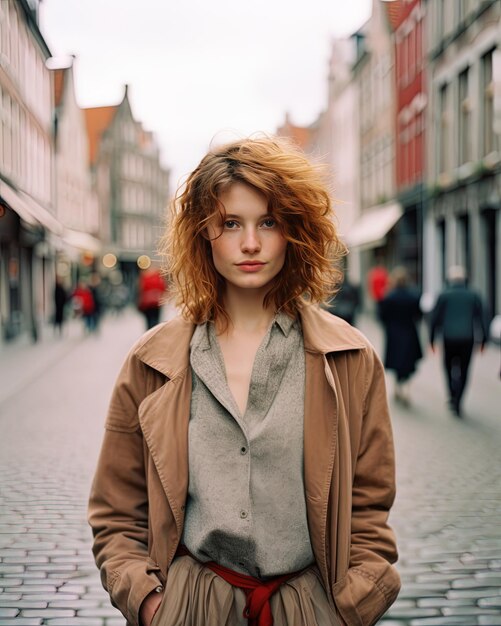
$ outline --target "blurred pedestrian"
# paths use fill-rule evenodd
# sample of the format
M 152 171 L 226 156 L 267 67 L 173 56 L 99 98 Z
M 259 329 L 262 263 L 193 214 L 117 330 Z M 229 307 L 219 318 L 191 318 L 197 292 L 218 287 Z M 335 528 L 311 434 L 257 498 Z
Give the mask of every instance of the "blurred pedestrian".
M 384 298 L 389 284 L 389 275 L 387 270 L 383 265 L 379 264 L 370 269 L 367 275 L 368 286 L 370 295 L 375 302 L 378 303 Z
M 111 314 L 120 315 L 130 302 L 131 300 L 131 295 L 129 289 L 125 283 L 121 271 L 115 270 L 109 274 L 108 281 L 109 287 L 106 302 L 106 308 L 111 311 Z
M 461 413 L 461 403 L 467 381 L 469 365 L 475 342 L 480 343 L 480 350 L 483 351 L 488 336 L 482 303 L 479 295 L 466 286 L 467 275 L 463 266 L 451 266 L 447 272 L 448 287 L 439 296 L 431 317 L 430 334 L 430 342 L 433 352 L 437 334 L 442 333 L 444 365 L 449 394 L 449 405 L 454 414 L 459 417 Z
M 73 308 L 75 315 L 82 318 L 86 332 L 90 333 L 94 330 L 93 317 L 95 305 L 93 296 L 86 280 L 82 279 L 78 282 L 77 286 L 72 295 Z
M 138 309 L 144 316 L 147 330 L 158 324 L 160 320 L 160 314 L 166 290 L 166 286 L 159 270 L 151 266 L 141 272 L 139 279 L 138 296 Z
M 90 321 L 92 332 L 98 332 L 104 308 L 104 298 L 102 294 L 101 279 L 97 272 L 93 272 L 90 277 L 89 282 L 89 288 L 92 294 L 94 306 Z
M 345 276 L 339 290 L 334 297 L 329 300 L 326 307 L 329 312 L 345 320 L 351 325 L 355 325 L 356 312 L 360 301 L 358 286 L 351 283 Z
M 423 357 L 418 331 L 417 324 L 421 317 L 420 304 L 420 295 L 410 286 L 408 272 L 404 267 L 395 267 L 390 276 L 390 289 L 386 296 L 380 301 L 379 310 L 379 315 L 385 330 L 385 368 L 394 371 L 396 376 L 395 393 L 395 399 L 406 405 L 410 405 L 410 396 L 409 383 L 410 379 L 415 372 L 417 363 Z
M 387 522 L 394 495 L 394 454 L 382 366 L 369 342 L 354 327 L 318 308 L 339 276 L 334 264 L 345 250 L 335 230 L 330 197 L 320 175 L 301 152 L 280 140 L 250 139 L 219 147 L 204 157 L 179 194 L 169 231 L 168 270 L 177 290 L 177 303 L 184 315 L 159 326 L 142 338 L 131 352 L 117 382 L 108 416 L 105 437 L 90 499 L 90 520 L 94 534 L 94 552 L 105 587 L 130 624 L 146 626 L 272 625 L 283 626 L 373 625 L 398 595 L 399 576 L 391 564 L 396 560 L 395 538 Z
M 65 310 L 68 299 L 68 294 L 64 286 L 62 278 L 58 275 L 56 278 L 54 290 L 54 329 L 57 334 L 62 335 L 65 318 Z

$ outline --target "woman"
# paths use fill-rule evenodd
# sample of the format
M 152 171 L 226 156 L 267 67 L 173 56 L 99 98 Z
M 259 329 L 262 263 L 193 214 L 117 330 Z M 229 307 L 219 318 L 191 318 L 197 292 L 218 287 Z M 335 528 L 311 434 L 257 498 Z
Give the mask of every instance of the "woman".
M 168 267 L 183 315 L 148 332 L 132 350 L 116 383 L 107 420 L 105 437 L 90 499 L 90 521 L 95 536 L 94 553 L 110 598 L 133 626 L 210 625 L 372 625 L 397 597 L 400 578 L 391 564 L 396 560 L 396 545 L 386 519 L 394 498 L 394 455 L 382 366 L 365 338 L 350 326 L 317 307 L 338 279 L 334 263 L 344 251 L 335 231 L 329 197 L 318 172 L 302 154 L 276 139 L 249 139 L 212 150 L 189 177 L 177 200 L 167 245 Z
M 417 322 L 421 316 L 419 295 L 409 286 L 409 278 L 406 268 L 398 267 L 393 270 L 390 279 L 391 289 L 387 295 L 380 303 L 379 312 L 380 318 L 384 325 L 386 338 L 385 367 L 389 370 L 394 370 L 396 375 L 395 394 L 395 399 L 406 406 L 410 405 L 409 381 L 416 369 L 416 364 L 423 357 L 417 327 Z

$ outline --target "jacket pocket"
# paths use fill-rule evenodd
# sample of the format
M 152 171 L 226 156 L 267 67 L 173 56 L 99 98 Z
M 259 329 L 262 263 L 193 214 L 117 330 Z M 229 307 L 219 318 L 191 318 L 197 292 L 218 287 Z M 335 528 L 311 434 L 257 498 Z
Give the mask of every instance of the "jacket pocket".
M 344 622 L 349 626 L 372 626 L 388 609 L 395 600 L 400 589 L 400 578 L 398 573 L 392 565 L 388 564 L 382 576 L 378 577 L 361 567 L 350 568 L 345 577 L 333 586 L 333 595 L 336 606 Z

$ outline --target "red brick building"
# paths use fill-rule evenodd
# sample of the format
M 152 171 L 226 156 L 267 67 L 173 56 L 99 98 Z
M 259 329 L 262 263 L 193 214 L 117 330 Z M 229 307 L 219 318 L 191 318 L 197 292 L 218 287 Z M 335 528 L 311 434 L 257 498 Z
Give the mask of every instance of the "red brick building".
M 425 3 L 421 0 L 398 0 L 386 4 L 389 20 L 394 33 L 395 56 L 396 120 L 395 175 L 397 196 L 403 208 L 403 217 L 399 225 L 398 250 L 397 255 L 403 265 L 407 266 L 417 283 L 422 284 L 422 228 L 425 197 L 425 129 L 427 98 L 426 90 L 425 25 Z
M 422 0 L 399 1 L 388 5 L 391 22 L 395 32 L 396 90 L 397 137 L 396 158 L 396 181 L 398 191 L 412 187 L 424 178 L 424 159 L 425 147 L 424 143 L 426 95 L 425 66 L 424 45 L 423 46 L 424 10 Z

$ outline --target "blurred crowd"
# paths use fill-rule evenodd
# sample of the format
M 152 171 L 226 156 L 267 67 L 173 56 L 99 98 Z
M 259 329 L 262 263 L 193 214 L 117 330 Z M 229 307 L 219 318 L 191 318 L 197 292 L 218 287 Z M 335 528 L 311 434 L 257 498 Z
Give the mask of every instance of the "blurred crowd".
M 442 344 L 443 367 L 451 412 L 457 417 L 461 417 L 461 405 L 467 383 L 472 355 L 477 348 L 482 353 L 490 336 L 496 340 L 501 340 L 500 320 L 494 319 L 489 330 L 485 308 L 478 293 L 469 288 L 465 268 L 459 265 L 450 267 L 447 273 L 447 285 L 433 303 L 411 283 L 407 270 L 403 267 L 395 267 L 390 273 L 383 265 L 372 267 L 367 276 L 367 288 L 375 307 L 375 312 L 384 330 L 385 344 L 383 357 L 385 368 L 395 374 L 395 400 L 405 406 L 411 404 L 410 382 L 416 371 L 418 362 L 423 358 L 422 334 L 419 326 L 423 319 L 427 327 L 429 348 L 435 353 L 438 338 Z M 352 325 L 356 325 L 356 314 L 360 304 L 360 288 L 345 281 L 327 307 L 330 312 L 341 317 Z
M 132 288 L 128 287 L 123 281 L 114 281 L 95 272 L 80 277 L 74 286 L 68 287 L 61 276 L 56 277 L 53 298 L 53 305 L 54 309 L 53 320 L 55 333 L 62 336 L 64 329 L 65 322 L 73 318 L 81 319 L 86 333 L 95 333 L 99 331 L 102 316 L 107 312 L 118 315 L 129 305 L 133 304 L 144 317 L 146 330 L 159 323 L 161 309 L 167 290 L 166 284 L 158 269 L 151 267 L 141 272 L 136 285 Z
M 399 266 L 389 271 L 382 265 L 376 265 L 367 273 L 367 292 L 372 302 L 363 304 L 361 300 L 361 286 L 352 284 L 346 277 L 326 307 L 329 312 L 356 326 L 358 314 L 372 303 L 375 316 L 381 323 L 385 338 L 383 360 L 386 369 L 395 375 L 394 399 L 405 407 L 411 404 L 410 384 L 426 349 L 423 343 L 428 343 L 431 350 L 435 353 L 437 341 L 441 342 L 444 374 L 450 409 L 455 416 L 461 417 L 461 404 L 467 384 L 471 360 L 475 350 L 483 351 L 489 336 L 501 344 L 500 320 L 494 319 L 489 330 L 486 321 L 486 311 L 479 295 L 469 287 L 465 270 L 462 266 L 451 266 L 447 273 L 447 285 L 433 303 L 413 285 L 406 269 Z M 65 322 L 73 318 L 81 318 L 85 333 L 91 334 L 99 332 L 102 316 L 106 313 L 118 315 L 130 304 L 143 316 L 146 331 L 159 323 L 162 307 L 167 294 L 167 285 L 159 270 L 152 266 L 141 271 L 136 284 L 131 289 L 122 281 L 113 281 L 94 272 L 80 278 L 73 287 L 68 288 L 61 277 L 57 278 L 54 293 L 54 311 L 53 320 L 55 333 L 62 336 Z M 420 328 L 424 322 L 426 333 Z

